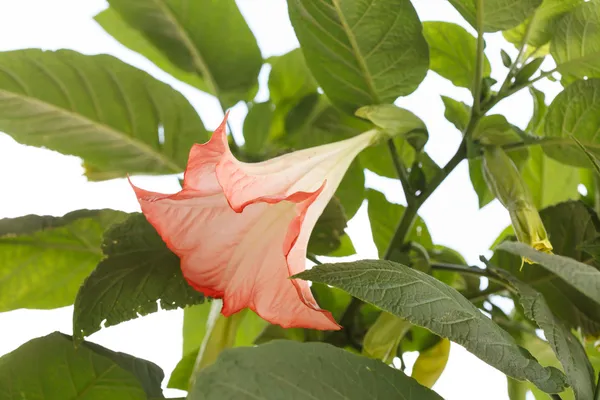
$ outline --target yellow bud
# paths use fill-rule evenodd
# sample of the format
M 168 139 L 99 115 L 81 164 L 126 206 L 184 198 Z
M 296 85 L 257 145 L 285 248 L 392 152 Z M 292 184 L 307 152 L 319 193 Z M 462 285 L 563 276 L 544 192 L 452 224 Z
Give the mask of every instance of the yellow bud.
M 543 223 L 535 206 L 528 188 L 514 163 L 501 147 L 497 146 L 484 146 L 483 167 L 484 177 L 491 191 L 509 212 L 513 228 L 519 241 L 531 246 L 536 250 L 548 253 L 552 253 L 552 247 Z M 523 258 L 523 261 L 532 264 L 531 260 Z

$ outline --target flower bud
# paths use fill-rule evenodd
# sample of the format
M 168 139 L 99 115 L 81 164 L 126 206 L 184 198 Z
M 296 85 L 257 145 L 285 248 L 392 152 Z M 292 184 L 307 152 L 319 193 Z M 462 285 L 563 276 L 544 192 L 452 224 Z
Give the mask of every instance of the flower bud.
M 551 253 L 552 247 L 542 221 L 536 208 L 528 188 L 514 163 L 500 146 L 485 146 L 483 152 L 483 171 L 484 177 L 491 191 L 495 196 L 509 212 L 513 228 L 519 241 L 529 245 L 539 251 Z M 532 264 L 531 260 L 524 258 L 523 261 Z

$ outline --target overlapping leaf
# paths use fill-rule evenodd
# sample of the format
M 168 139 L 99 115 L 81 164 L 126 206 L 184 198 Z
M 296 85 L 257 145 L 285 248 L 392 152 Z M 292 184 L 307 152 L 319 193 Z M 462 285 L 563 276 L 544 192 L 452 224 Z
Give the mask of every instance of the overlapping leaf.
M 262 58 L 256 40 L 239 10 L 234 0 L 215 1 L 211 0 L 109 0 L 112 12 L 96 17 L 100 24 L 121 43 L 135 51 L 139 52 L 168 72 L 178 72 L 174 75 L 204 90 L 219 97 L 227 108 L 240 100 L 251 100 L 256 90 L 258 73 L 262 64 Z M 201 76 L 201 81 L 197 80 L 193 75 Z M 117 13 L 121 20 L 117 21 Z M 137 32 L 132 34 L 131 28 Z
M 302 400 L 308 397 L 320 399 L 341 398 L 352 400 L 372 399 L 381 400 L 401 397 L 407 400 L 437 400 L 442 398 L 434 392 L 420 385 L 414 380 L 378 361 L 355 355 L 324 343 L 302 343 L 280 340 L 252 348 L 240 348 L 225 351 L 215 363 L 201 372 L 196 378 L 196 384 L 190 393 L 189 398 L 207 400 L 220 400 L 226 398 L 264 400 L 286 399 L 295 400 Z
M 69 50 L 62 50 L 54 52 L 30 49 L 0 53 L 0 130 L 7 133 L 20 143 L 47 148 L 83 158 L 87 167 L 88 178 L 95 180 L 108 179 L 135 173 L 154 174 L 179 173 L 185 168 L 189 150 L 194 143 L 206 141 L 207 134 L 196 112 L 185 98 L 169 86 L 152 78 L 148 74 L 107 55 L 86 56 Z
M 288 0 L 290 18 L 308 65 L 314 76 L 333 103 L 351 113 L 361 106 L 393 102 L 397 97 L 407 95 L 414 91 L 426 75 L 428 63 L 428 48 L 422 33 L 422 27 L 415 10 L 409 0 L 395 0 L 356 2 L 345 2 L 338 0 Z
M 102 322 L 107 327 L 157 311 L 159 299 L 162 309 L 174 309 L 204 302 L 204 296 L 192 288 L 184 279 L 181 271 L 179 258 L 170 251 L 142 214 L 137 214 L 108 231 L 104 236 L 103 251 L 106 257 L 85 281 L 76 298 L 73 320 L 75 338 L 79 340 L 101 329 Z
M 393 262 L 376 260 L 367 260 L 351 263 L 342 263 L 318 266 L 295 277 L 323 283 L 340 288 L 355 296 L 416 325 L 422 326 L 441 336 L 460 344 L 479 358 L 510 376 L 522 380 L 529 380 L 545 391 L 552 393 L 562 391 L 564 387 L 564 377 L 561 372 L 553 368 L 544 368 L 529 355 L 523 353 L 509 334 L 485 316 L 472 304 L 455 290 L 424 273 Z
M 60 217 L 29 215 L 17 218 L 0 220 L 0 312 L 23 308 L 48 309 L 57 308 L 73 304 L 78 290 L 84 280 L 93 270 L 102 257 L 101 246 L 103 232 L 113 224 L 123 221 L 126 217 L 126 213 L 110 210 L 79 210 Z
M 164 374 L 158 366 L 150 362 L 121 353 L 116 353 L 92 343 L 82 343 L 76 349 L 71 338 L 58 332 L 45 336 L 26 343 L 14 351 L 0 358 L 0 399 L 31 399 L 62 400 L 66 398 L 89 399 L 109 398 L 116 400 L 145 400 L 149 398 L 163 398 L 161 384 Z

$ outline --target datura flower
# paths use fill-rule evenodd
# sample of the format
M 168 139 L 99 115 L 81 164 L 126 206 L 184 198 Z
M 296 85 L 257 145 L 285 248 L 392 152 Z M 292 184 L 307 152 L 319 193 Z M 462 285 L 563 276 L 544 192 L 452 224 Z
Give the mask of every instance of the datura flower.
M 529 190 L 522 178 L 515 164 L 500 146 L 484 146 L 483 167 L 484 177 L 491 191 L 508 211 L 517 239 L 521 242 L 531 246 L 536 250 L 552 254 L 552 247 L 543 223 L 535 206 Z M 531 260 L 523 258 L 526 263 L 533 264 Z
M 132 185 L 144 214 L 171 250 L 180 257 L 183 275 L 192 287 L 210 297 L 223 299 L 222 315 L 229 316 L 247 307 L 264 319 L 285 328 L 298 327 L 331 330 L 341 329 L 329 312 L 321 309 L 315 301 L 307 282 L 288 278 L 305 270 L 307 244 L 315 223 L 333 195 L 350 164 L 360 151 L 378 140 L 380 132 L 369 131 L 347 140 L 289 153 L 267 161 L 251 164 L 238 161 L 229 150 L 226 134 L 226 117 L 207 143 L 194 145 L 190 153 L 181 191 L 172 195 L 147 191 Z

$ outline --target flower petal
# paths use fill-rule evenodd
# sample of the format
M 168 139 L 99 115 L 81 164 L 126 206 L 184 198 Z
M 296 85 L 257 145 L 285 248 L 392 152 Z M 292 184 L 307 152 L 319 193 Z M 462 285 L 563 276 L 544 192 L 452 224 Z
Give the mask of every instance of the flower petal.
M 173 195 L 164 195 L 139 189 L 133 186 L 143 211 L 149 221 L 157 230 L 170 249 L 181 258 L 181 265 L 184 276 L 193 287 L 211 297 L 224 298 L 223 315 L 230 315 L 246 307 L 250 308 L 267 321 L 286 327 L 301 327 L 319 329 L 340 329 L 330 313 L 318 307 L 306 282 L 300 297 L 297 282 L 291 280 L 284 250 L 295 242 L 305 211 L 320 193 L 297 193 L 274 204 L 257 202 L 246 207 L 242 213 L 236 213 L 231 209 L 223 193 L 207 196 L 198 191 L 187 189 Z

